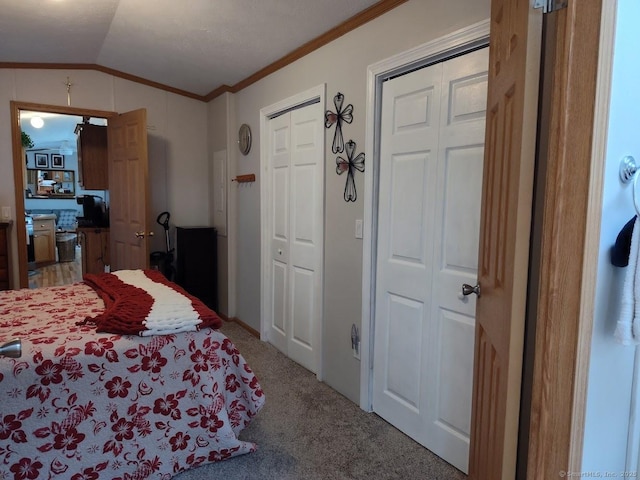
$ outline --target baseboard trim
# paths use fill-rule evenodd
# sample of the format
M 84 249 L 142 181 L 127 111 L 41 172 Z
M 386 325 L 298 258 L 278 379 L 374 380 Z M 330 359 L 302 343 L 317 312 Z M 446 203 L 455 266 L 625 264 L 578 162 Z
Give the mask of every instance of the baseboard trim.
M 224 319 L 224 320 L 238 324 L 241 327 L 256 338 L 260 339 L 260 335 L 258 331 L 252 327 L 248 325 L 241 320 L 236 317 L 233 317 L 229 318 L 223 315 L 218 314 Z

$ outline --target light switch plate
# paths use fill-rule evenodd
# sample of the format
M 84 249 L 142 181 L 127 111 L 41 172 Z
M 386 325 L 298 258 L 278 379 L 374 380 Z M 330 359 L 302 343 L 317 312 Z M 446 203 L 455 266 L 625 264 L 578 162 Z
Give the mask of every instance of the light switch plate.
M 361 219 L 357 219 L 355 223 L 355 238 L 360 239 L 364 238 L 363 237 L 363 220 Z

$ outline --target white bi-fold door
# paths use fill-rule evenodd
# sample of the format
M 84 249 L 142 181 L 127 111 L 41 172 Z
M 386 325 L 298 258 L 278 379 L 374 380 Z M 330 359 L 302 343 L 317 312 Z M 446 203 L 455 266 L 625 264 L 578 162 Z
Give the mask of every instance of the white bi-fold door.
M 382 86 L 379 204 L 378 208 L 373 399 L 374 412 L 464 472 L 468 470 L 468 460 L 473 374 L 475 295 L 462 296 L 462 284 L 476 285 L 477 271 L 487 85 L 488 48 L 480 50 L 388 80 Z
M 269 239 L 270 271 L 268 291 L 270 308 L 267 314 L 269 341 L 293 360 L 317 374 L 319 356 L 318 352 L 322 310 L 323 201 L 324 187 L 324 174 L 322 157 L 323 127 L 323 112 L 320 102 L 287 112 L 268 121 L 268 159 L 267 174 L 270 192 Z

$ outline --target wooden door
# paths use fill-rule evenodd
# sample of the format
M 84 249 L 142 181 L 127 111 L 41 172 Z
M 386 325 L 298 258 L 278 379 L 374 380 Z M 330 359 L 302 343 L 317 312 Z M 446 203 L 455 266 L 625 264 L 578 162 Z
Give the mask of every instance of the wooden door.
M 488 49 L 483 49 L 388 80 L 383 85 L 381 121 L 381 147 L 376 292 L 375 345 L 373 393 L 373 411 L 461 470 L 467 472 L 470 428 L 476 298 L 461 296 L 461 284 L 477 282 L 477 265 L 487 79 Z
M 148 207 L 149 203 L 147 139 L 146 124 L 146 109 L 140 109 L 113 117 L 108 120 L 109 187 L 110 201 L 110 248 L 111 270 L 149 268 L 149 227 L 150 223 Z
M 322 320 L 322 287 L 323 205 L 324 181 L 321 143 L 323 139 L 322 110 L 319 102 L 281 115 L 269 121 L 269 174 L 271 202 L 270 248 L 271 262 L 269 340 L 290 358 L 314 373 L 318 372 L 319 344 L 319 332 Z
M 470 454 L 469 478 L 479 480 L 514 479 L 515 473 L 525 315 L 536 138 L 542 11 L 531 8 L 529 0 L 493 0 L 491 10 L 491 36 L 489 62 L 489 76 L 479 256 L 479 280 L 482 295 L 477 301 L 474 365 L 474 378 Z

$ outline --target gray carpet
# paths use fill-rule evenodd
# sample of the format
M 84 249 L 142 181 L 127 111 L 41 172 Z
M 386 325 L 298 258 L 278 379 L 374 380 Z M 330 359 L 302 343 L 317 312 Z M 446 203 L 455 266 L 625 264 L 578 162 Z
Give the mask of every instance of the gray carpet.
M 270 345 L 260 341 L 234 323 L 226 323 L 222 330 L 236 345 L 258 377 L 266 396 L 266 404 L 249 427 L 242 432 L 241 439 L 257 443 L 259 449 L 253 453 L 233 458 L 216 464 L 206 465 L 178 475 L 176 480 L 222 479 L 243 480 L 299 480 L 406 479 L 424 480 L 439 479 L 463 480 L 466 476 L 391 426 L 375 414 L 369 414 L 325 384 L 317 381 L 314 375 L 287 358 Z

